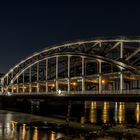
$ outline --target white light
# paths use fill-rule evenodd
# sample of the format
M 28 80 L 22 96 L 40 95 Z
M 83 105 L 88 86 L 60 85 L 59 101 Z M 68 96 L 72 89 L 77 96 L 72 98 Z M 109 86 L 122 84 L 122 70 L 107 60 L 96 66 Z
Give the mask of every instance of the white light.
M 57 133 L 56 135 L 56 139 L 60 139 L 64 137 L 64 135 L 60 133 Z
M 9 96 L 13 95 L 9 92 L 7 92 L 7 95 Z
M 58 94 L 62 94 L 60 93 L 62 92 L 59 88 L 58 93 Z

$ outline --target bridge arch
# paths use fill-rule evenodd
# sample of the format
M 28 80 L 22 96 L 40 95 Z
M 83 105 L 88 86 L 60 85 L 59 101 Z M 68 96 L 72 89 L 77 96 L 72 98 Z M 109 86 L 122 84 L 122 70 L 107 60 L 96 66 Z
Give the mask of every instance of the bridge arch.
M 1 91 L 4 93 L 10 92 L 15 93 L 39 93 L 43 92 L 48 93 L 84 93 L 84 92 L 101 93 L 108 92 L 110 89 L 110 92 L 117 92 L 122 93 L 123 91 L 130 90 L 130 86 L 137 82 L 137 88 L 139 88 L 140 71 L 139 66 L 140 46 L 140 40 L 122 39 L 114 39 L 100 40 L 80 41 L 56 46 L 48 48 L 40 52 L 34 54 L 30 56 L 13 67 L 8 73 L 4 75 L 1 80 Z

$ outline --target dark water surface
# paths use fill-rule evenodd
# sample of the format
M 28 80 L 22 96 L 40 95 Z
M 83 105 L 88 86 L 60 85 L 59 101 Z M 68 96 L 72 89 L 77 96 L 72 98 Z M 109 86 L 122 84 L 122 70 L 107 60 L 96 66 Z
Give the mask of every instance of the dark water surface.
M 0 110 L 0 140 L 72 140 L 90 140 L 94 139 L 101 140 L 119 140 L 140 139 L 140 103 L 115 102 L 102 102 L 88 101 L 83 104 L 76 107 L 72 105 L 71 109 L 69 126 L 65 125 L 66 123 L 65 119 L 63 120 L 58 119 L 54 118 L 43 117 L 39 116 L 26 114 L 15 112 Z M 63 111 L 60 107 L 59 112 Z M 58 112 L 58 107 L 57 110 Z
M 0 110 L 0 140 L 55 140 L 56 138 L 63 137 L 63 134 L 58 132 L 54 132 L 53 129 L 48 129 L 47 127 L 41 128 L 43 125 L 40 127 L 39 123 L 40 125 L 43 121 L 43 124 L 50 122 L 54 123 L 53 119 L 51 120 L 45 117 L 35 116 L 36 115 L 31 115 L 15 112 Z M 54 122 L 57 123 L 57 121 Z M 58 123 L 59 125 L 59 120 Z

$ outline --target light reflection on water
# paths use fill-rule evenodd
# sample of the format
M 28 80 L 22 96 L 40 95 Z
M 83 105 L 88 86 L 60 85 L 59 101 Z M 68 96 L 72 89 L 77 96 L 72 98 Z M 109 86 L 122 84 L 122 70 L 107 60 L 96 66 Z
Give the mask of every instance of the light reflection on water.
M 137 124 L 140 122 L 140 103 L 136 103 L 136 109 L 135 113 Z
M 121 102 L 119 103 L 119 107 L 118 116 L 119 124 L 121 124 L 125 122 L 125 103 Z
M 26 124 L 23 124 L 22 129 L 22 140 L 25 140 L 26 138 Z
M 97 121 L 97 115 L 96 106 L 96 102 L 91 101 L 93 102 L 91 102 L 91 106 L 90 109 L 91 107 L 90 112 L 90 122 L 92 123 L 96 123 Z
M 51 134 L 51 140 L 55 140 L 55 132 L 52 131 Z
M 103 106 L 102 117 L 103 123 L 105 123 L 105 124 L 109 122 L 109 103 L 108 102 L 104 102 Z
M 0 140 L 56 140 L 56 135 L 57 133 L 50 131 L 46 131 L 48 130 L 42 131 L 37 128 L 39 127 L 32 127 L 32 128 L 25 125 L 27 124 L 23 123 L 21 122 L 26 122 L 34 120 L 42 120 L 42 118 L 41 117 L 37 117 L 37 118 L 32 115 L 31 119 L 30 117 L 31 115 L 24 114 L 20 113 L 11 112 L 0 110 Z M 18 127 L 18 123 L 22 124 Z M 58 135 L 60 135 L 59 133 Z
M 86 102 L 86 105 L 84 106 L 86 111 L 84 111 L 84 116 L 82 116 L 82 118 L 84 121 L 81 122 L 85 124 L 86 126 L 86 123 L 97 124 L 119 124 L 131 124 L 135 125 L 140 123 L 140 103 L 135 103 L 117 102 L 97 102 L 93 101 L 91 102 Z M 89 113 L 89 118 L 88 116 Z M 131 120 L 133 121 L 128 121 Z
M 85 102 L 84 107 L 81 105 L 82 110 L 83 108 L 83 115 L 82 113 L 80 117 L 79 115 L 79 125 L 81 122 L 81 126 L 84 127 L 88 124 L 89 125 L 93 126 L 97 125 L 101 126 L 105 124 L 110 124 L 114 126 L 116 126 L 120 128 L 129 127 L 127 124 L 132 124 L 133 126 L 134 127 L 139 126 L 140 120 L 140 103 L 136 103 L 116 102 L 98 102 L 92 101 L 90 102 Z M 40 128 L 36 127 L 38 126 L 30 128 L 31 127 L 27 126 L 26 122 L 30 122 L 34 120 L 44 121 L 46 120 L 41 118 L 37 118 L 35 117 L 37 116 L 11 112 L 0 110 L 0 140 L 55 140 L 60 138 L 66 135 L 61 132 L 50 131 L 46 130 L 40 130 Z M 19 127 L 17 127 L 18 123 L 23 124 Z M 72 118 L 73 114 L 71 114 Z M 79 113 L 78 110 L 77 113 Z

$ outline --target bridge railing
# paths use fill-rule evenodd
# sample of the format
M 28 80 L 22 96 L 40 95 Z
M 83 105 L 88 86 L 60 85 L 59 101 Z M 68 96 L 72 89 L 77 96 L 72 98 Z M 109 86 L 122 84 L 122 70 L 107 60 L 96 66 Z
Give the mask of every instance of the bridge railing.
M 140 94 L 140 89 L 137 89 L 133 90 L 122 90 L 122 92 L 119 91 L 121 90 L 104 90 L 100 93 L 99 92 L 98 90 L 94 91 L 85 91 L 83 92 L 79 91 L 71 92 L 71 94 L 136 94 Z
M 5 95 L 3 94 L 8 95 L 13 95 L 11 94 L 18 95 L 22 95 L 20 94 L 24 95 L 22 94 L 26 95 L 24 94 L 33 95 L 48 94 L 61 94 L 59 95 L 67 94 L 140 94 L 140 89 L 137 89 L 133 90 L 123 90 L 121 93 L 120 90 L 104 90 L 100 93 L 99 92 L 98 90 L 94 91 L 83 91 L 85 92 L 79 91 L 72 91 L 69 93 L 67 91 L 55 92 L 47 92 L 49 93 L 43 92 L 37 92 L 25 93 L 27 92 L 23 93 L 9 93 L 11 92 L 5 93 L 0 93 L 0 95 Z

